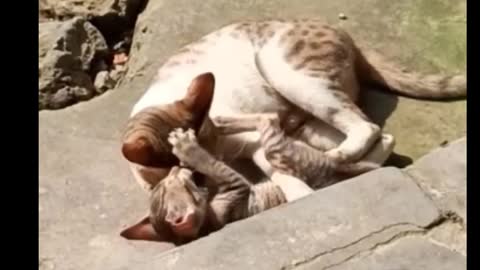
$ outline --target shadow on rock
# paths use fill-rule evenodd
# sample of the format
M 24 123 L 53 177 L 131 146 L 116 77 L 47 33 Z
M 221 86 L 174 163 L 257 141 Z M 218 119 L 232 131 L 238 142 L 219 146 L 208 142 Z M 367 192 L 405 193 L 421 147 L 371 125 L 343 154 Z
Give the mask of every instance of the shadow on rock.
M 383 166 L 391 166 L 399 168 L 404 168 L 412 164 L 413 163 L 413 159 L 410 157 L 393 152 L 384 164 Z
M 387 119 L 393 113 L 397 106 L 398 102 L 398 98 L 395 94 L 387 93 L 377 88 L 370 87 L 366 88 L 363 88 L 360 97 L 360 107 L 371 120 L 375 123 L 382 127 L 384 126 Z

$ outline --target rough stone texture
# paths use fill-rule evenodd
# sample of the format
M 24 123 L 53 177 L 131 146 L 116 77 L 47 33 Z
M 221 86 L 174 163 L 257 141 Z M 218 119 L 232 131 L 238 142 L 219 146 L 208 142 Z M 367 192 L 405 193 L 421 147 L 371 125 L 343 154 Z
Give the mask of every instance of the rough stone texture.
M 96 16 L 112 16 L 132 18 L 136 15 L 136 10 L 143 4 L 144 0 L 39 0 L 39 19 L 41 22 L 46 21 L 49 19 L 54 19 L 63 20 L 72 18 L 76 16 L 89 17 Z
M 160 264 L 163 256 L 183 258 L 184 248 L 161 255 L 161 251 L 172 247 L 161 244 L 126 242 L 117 235 L 123 225 L 132 223 L 146 212 L 146 198 L 132 177 L 120 152 L 120 136 L 132 106 L 145 90 L 159 66 L 177 48 L 222 25 L 241 19 L 257 19 L 269 17 L 282 17 L 286 18 L 322 16 L 349 29 L 356 39 L 381 50 L 411 67 L 423 71 L 445 70 L 445 72 L 465 71 L 465 1 L 406 0 L 402 1 L 367 0 L 362 1 L 350 0 L 324 1 L 314 0 L 270 0 L 248 1 L 212 0 L 199 1 L 187 0 L 156 0 L 149 3 L 136 28 L 133 47 L 131 51 L 127 76 L 116 91 L 110 91 L 88 102 L 83 102 L 59 111 L 43 111 L 39 112 L 40 178 L 41 193 L 39 203 L 40 218 L 39 223 L 41 269 L 153 269 L 152 262 Z M 415 158 L 420 157 L 442 142 L 463 136 L 465 129 L 465 102 L 441 103 L 411 100 L 371 91 L 368 102 L 375 120 L 386 125 L 387 130 L 397 136 L 396 152 Z M 359 226 L 358 233 L 351 232 L 351 239 L 324 230 L 331 242 L 321 241 L 308 245 L 297 242 L 298 246 L 307 248 L 327 250 L 334 245 L 348 245 L 347 251 L 355 253 L 356 249 L 371 248 L 371 242 L 382 242 L 401 231 L 420 231 L 424 229 L 405 225 L 388 229 L 358 244 L 354 242 L 359 237 L 373 233 L 380 226 L 406 218 L 422 226 L 431 221 L 414 211 L 408 215 L 405 211 L 411 211 L 411 204 L 406 209 L 401 203 L 420 196 L 412 184 L 405 179 L 406 189 L 416 191 L 404 195 L 405 187 L 398 189 L 403 197 L 385 206 L 373 205 L 371 212 L 368 208 L 364 215 L 379 215 L 377 211 L 388 209 L 390 215 L 373 222 L 373 227 Z M 324 228 L 338 220 L 344 220 L 350 217 L 337 217 L 336 212 L 326 218 L 325 224 L 312 224 L 320 217 L 321 211 L 314 216 L 303 215 L 304 220 L 292 221 L 288 215 L 281 213 L 292 207 L 288 205 L 228 227 L 225 233 L 237 230 L 248 222 L 251 238 L 267 239 L 262 234 L 274 229 L 255 226 L 264 217 L 269 217 L 283 227 L 288 221 Z M 297 202 L 295 214 L 300 214 L 312 207 L 318 210 L 320 206 L 299 203 L 315 202 L 321 199 L 317 196 Z M 266 252 L 284 251 L 288 238 L 275 242 L 265 241 Z M 330 199 L 323 207 L 334 207 L 344 201 L 332 185 L 333 194 L 328 195 Z M 361 190 L 350 192 L 353 197 L 377 187 L 365 185 Z M 358 213 L 357 205 L 364 206 L 372 202 L 346 202 L 353 205 L 352 213 Z M 253 249 L 253 244 L 247 243 L 243 248 L 262 256 L 264 251 Z M 311 233 L 294 230 L 295 237 L 310 238 Z M 326 262 L 346 259 L 336 252 Z M 337 15 L 342 12 L 349 20 L 338 22 Z M 350 222 L 364 222 L 360 218 L 352 215 Z M 238 247 L 232 246 L 224 252 L 236 253 Z M 208 238 L 192 244 L 207 245 Z M 376 194 L 371 199 L 380 198 L 383 194 Z M 220 232 L 211 236 L 221 239 Z M 437 241 L 449 241 L 436 236 Z M 213 257 L 213 250 L 205 250 Z M 279 252 L 274 261 L 282 257 Z M 302 261 L 304 256 L 296 259 Z
M 455 212 L 466 222 L 466 138 L 462 138 L 443 148 L 440 148 L 421 158 L 413 165 L 407 168 L 407 172 L 411 175 L 437 204 L 441 209 Z
M 454 270 L 466 269 L 466 262 L 465 257 L 457 253 L 436 245 L 423 239 L 413 238 L 404 238 L 397 242 L 375 250 L 368 256 L 352 259 L 347 262 L 332 267 L 327 269 L 334 270 L 363 270 L 380 269 L 385 270 L 390 269 L 429 270 L 433 269 L 438 270 Z M 326 268 L 321 268 L 316 265 L 310 267 L 305 269 L 317 270 Z
M 316 263 L 316 270 L 336 264 L 355 254 L 371 249 L 379 243 L 390 241 L 405 234 L 421 233 L 439 219 L 439 213 L 436 208 L 409 177 L 397 169 L 385 168 L 318 191 L 312 195 L 289 204 L 278 207 L 242 221 L 231 224 L 221 231 L 165 254 L 153 257 L 148 263 L 131 266 L 136 269 L 190 269 L 194 265 L 199 269 L 290 269 Z
M 81 100 L 88 100 L 96 94 L 93 84 L 89 75 L 90 70 L 95 61 L 107 53 L 108 47 L 103 37 L 94 26 L 79 16 L 69 21 L 63 22 L 50 22 L 40 23 L 39 28 L 39 109 L 59 109 Z
M 429 240 L 438 245 L 443 246 L 453 251 L 456 251 L 466 257 L 466 225 L 459 221 L 448 221 L 436 227 L 429 232 L 428 237 Z
M 112 78 L 111 77 L 108 71 L 104 70 L 102 71 L 101 71 L 96 75 L 94 83 L 95 89 L 97 89 L 97 91 L 104 92 L 109 89 L 113 89 L 115 85 L 115 80 Z

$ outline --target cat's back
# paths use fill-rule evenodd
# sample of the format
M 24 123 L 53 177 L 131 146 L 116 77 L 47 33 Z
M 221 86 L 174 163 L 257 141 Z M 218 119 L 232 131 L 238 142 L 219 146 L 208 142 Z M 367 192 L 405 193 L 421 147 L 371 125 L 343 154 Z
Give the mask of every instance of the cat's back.
M 228 113 L 244 113 L 267 112 L 275 111 L 282 107 L 288 106 L 285 102 L 272 88 L 258 68 L 258 61 L 257 57 L 260 51 L 271 51 L 270 55 L 283 63 L 284 54 L 295 42 L 297 38 L 307 38 L 300 35 L 312 31 L 309 27 L 315 26 L 316 29 L 328 26 L 321 20 L 311 19 L 309 20 L 280 20 L 246 21 L 230 24 L 210 33 L 180 49 L 161 66 L 151 86 L 135 106 L 132 115 L 147 106 L 170 103 L 183 97 L 189 85 L 194 77 L 202 73 L 211 72 L 215 75 L 215 94 L 211 114 L 216 115 Z M 300 36 L 293 36 L 292 29 L 296 29 Z

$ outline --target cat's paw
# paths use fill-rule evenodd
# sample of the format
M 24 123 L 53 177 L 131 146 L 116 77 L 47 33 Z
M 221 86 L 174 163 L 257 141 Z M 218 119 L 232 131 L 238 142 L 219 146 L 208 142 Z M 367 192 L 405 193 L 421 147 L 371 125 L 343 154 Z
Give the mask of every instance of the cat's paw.
M 350 156 L 346 155 L 342 150 L 335 148 L 325 152 L 326 157 L 331 160 L 338 163 L 344 163 L 350 161 Z
M 177 128 L 170 133 L 168 140 L 172 147 L 172 151 L 175 156 L 182 162 L 186 165 L 195 168 L 204 161 L 208 156 L 206 152 L 198 143 L 193 130 L 189 129 L 186 131 L 180 128 Z
M 184 148 L 184 147 L 192 144 L 196 144 L 197 142 L 194 132 L 192 129 L 184 130 L 181 128 L 177 128 L 170 132 L 168 139 L 169 143 L 175 148 L 180 149 Z
M 193 175 L 193 173 L 190 169 L 181 167 L 183 168 L 180 168 L 177 173 L 178 178 L 185 180 L 191 180 Z

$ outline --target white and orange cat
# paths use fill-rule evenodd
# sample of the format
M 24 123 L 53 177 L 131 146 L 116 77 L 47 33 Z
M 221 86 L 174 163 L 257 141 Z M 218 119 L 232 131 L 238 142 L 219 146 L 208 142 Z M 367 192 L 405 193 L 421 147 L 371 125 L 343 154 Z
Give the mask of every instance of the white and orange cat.
M 354 161 L 363 156 L 380 136 L 380 128 L 365 117 L 356 104 L 358 97 L 360 83 L 375 83 L 387 89 L 410 96 L 437 99 L 466 96 L 466 76 L 418 75 L 404 72 L 374 55 L 366 55 L 358 48 L 347 33 L 317 20 L 278 21 L 245 22 L 228 25 L 183 48 L 161 67 L 155 80 L 143 96 L 134 106 L 124 139 L 122 151 L 126 159 L 131 162 L 134 176 L 148 190 L 168 173 L 169 168 L 178 163 L 167 140 L 169 132 L 178 127 L 200 130 L 207 114 L 211 116 L 236 116 L 247 113 L 268 113 L 275 112 L 286 115 L 293 110 L 301 110 L 314 117 L 302 125 L 309 125 L 307 136 L 298 136 L 316 149 L 320 145 L 328 145 L 327 155 L 338 161 Z M 236 154 L 253 157 L 254 161 L 265 171 L 270 172 L 261 149 L 243 147 L 245 142 L 254 143 L 259 140 L 258 133 L 240 133 L 229 137 L 240 149 L 230 147 Z M 338 139 L 332 142 L 324 139 L 325 128 Z M 200 131 L 199 141 L 211 139 L 211 132 L 205 132 L 204 139 Z

